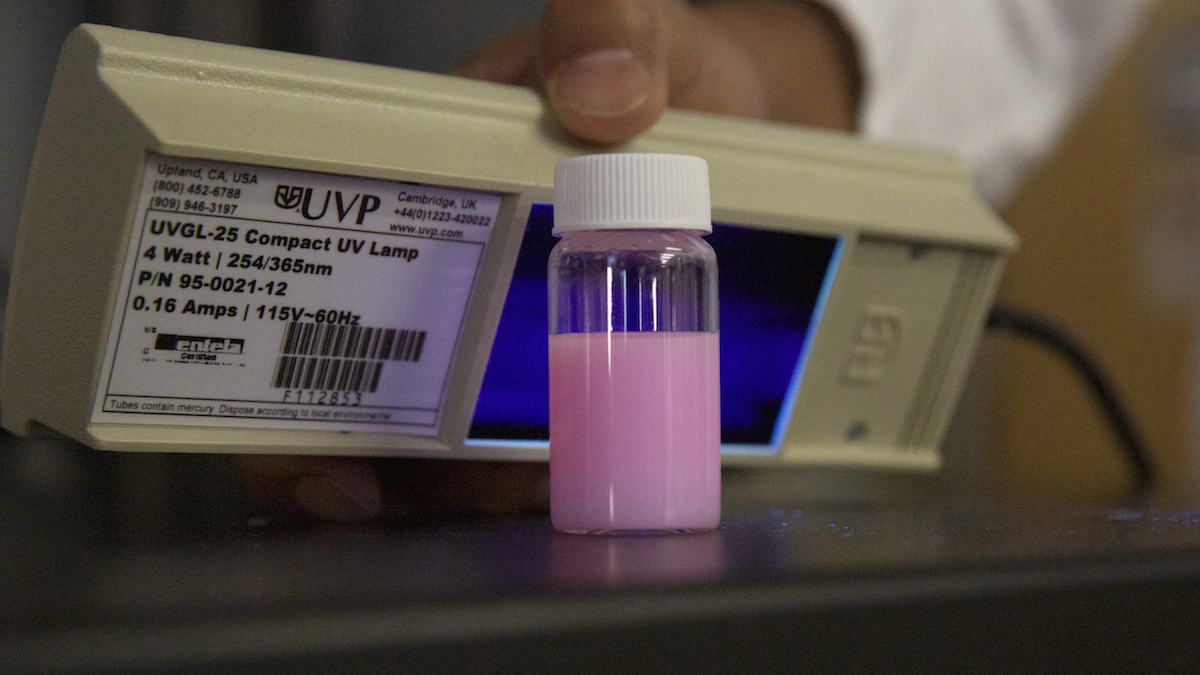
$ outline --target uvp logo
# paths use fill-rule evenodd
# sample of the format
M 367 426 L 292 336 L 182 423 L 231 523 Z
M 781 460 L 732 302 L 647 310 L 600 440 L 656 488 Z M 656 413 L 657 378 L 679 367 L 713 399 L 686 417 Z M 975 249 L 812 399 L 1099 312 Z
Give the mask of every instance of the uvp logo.
M 342 192 L 327 190 L 319 213 L 314 214 L 312 205 L 313 187 L 293 186 L 278 184 L 276 190 L 274 202 L 279 208 L 297 211 L 308 220 L 319 220 L 325 216 L 332 198 L 335 203 L 339 224 L 358 206 L 355 223 L 361 225 L 366 215 L 377 210 L 382 202 L 377 195 L 356 193 L 347 201 Z
M 298 186 L 277 185 L 274 202 L 279 208 L 286 209 L 296 209 L 300 204 L 305 192 L 305 188 Z M 311 188 L 308 188 L 309 198 L 311 198 Z

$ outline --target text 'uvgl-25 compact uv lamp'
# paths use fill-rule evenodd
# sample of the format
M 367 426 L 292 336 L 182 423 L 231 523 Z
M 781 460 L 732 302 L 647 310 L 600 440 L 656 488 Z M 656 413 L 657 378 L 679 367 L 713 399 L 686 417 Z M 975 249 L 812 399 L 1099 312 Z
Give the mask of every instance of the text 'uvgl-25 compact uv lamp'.
M 546 458 L 546 274 L 555 161 L 588 151 L 556 131 L 536 94 L 520 88 L 93 26 L 81 26 L 68 39 L 55 77 L 30 177 L 7 308 L 0 399 L 3 426 L 21 435 L 48 427 L 99 449 L 122 450 L 407 455 L 500 459 Z M 725 461 L 826 463 L 926 469 L 939 465 L 938 447 L 953 411 L 1013 235 L 979 201 L 964 170 L 947 155 L 781 126 L 670 110 L 655 127 L 620 150 L 698 155 L 708 161 L 715 228 L 709 239 L 720 260 L 722 450 Z

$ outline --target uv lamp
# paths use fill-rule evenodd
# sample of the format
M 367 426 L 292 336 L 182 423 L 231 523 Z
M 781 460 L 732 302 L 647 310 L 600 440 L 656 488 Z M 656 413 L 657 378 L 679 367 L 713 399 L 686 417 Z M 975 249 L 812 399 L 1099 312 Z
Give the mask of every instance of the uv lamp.
M 539 96 L 525 89 L 388 68 L 85 25 L 73 31 L 63 48 L 34 156 L 9 291 L 0 379 L 0 422 L 17 435 L 56 432 L 101 450 L 423 456 L 470 459 L 543 460 L 547 457 L 546 257 L 551 246 L 553 164 L 564 156 L 602 151 L 570 139 L 557 129 Z M 613 151 L 697 154 L 709 164 L 716 250 L 721 270 L 722 456 L 727 462 L 804 463 L 933 470 L 1014 236 L 979 199 L 963 166 L 947 154 L 792 127 L 671 110 L 650 131 Z

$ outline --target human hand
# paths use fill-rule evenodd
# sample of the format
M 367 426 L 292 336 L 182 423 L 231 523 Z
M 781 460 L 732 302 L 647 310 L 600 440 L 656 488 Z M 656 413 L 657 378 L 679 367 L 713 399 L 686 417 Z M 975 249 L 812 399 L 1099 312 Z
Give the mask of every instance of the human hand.
M 680 0 L 550 0 L 541 21 L 492 41 L 452 72 L 477 79 L 531 86 L 543 90 L 557 119 L 569 132 L 592 142 L 620 143 L 652 127 L 668 106 L 850 131 L 854 127 L 859 81 L 853 46 L 835 17 L 820 5 L 799 0 L 751 0 L 690 5 Z M 374 518 L 385 508 L 401 511 L 502 514 L 546 508 L 546 465 L 485 462 L 256 455 L 239 458 L 258 503 L 339 522 Z
M 542 513 L 548 509 L 548 476 L 546 464 L 533 463 L 428 459 L 265 455 L 245 455 L 238 458 L 251 491 L 251 497 L 260 507 L 279 513 L 298 513 L 328 521 L 363 521 L 382 514 L 410 520 L 468 516 L 506 516 Z
M 835 16 L 820 4 L 795 0 L 750 0 L 692 5 L 680 0 L 550 0 L 540 23 L 497 38 L 450 72 L 463 76 L 542 89 L 557 119 L 568 131 L 585 140 L 611 144 L 628 140 L 649 128 L 668 106 L 723 114 L 845 130 L 854 129 L 860 77 L 853 43 Z

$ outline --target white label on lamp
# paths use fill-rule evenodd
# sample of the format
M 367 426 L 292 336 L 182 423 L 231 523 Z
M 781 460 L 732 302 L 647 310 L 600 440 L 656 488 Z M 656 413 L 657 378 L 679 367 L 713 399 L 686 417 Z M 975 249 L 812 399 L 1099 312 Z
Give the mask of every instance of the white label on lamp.
M 96 423 L 123 423 L 387 431 L 434 435 L 441 416 L 447 382 L 472 293 L 501 202 L 499 194 L 428 185 L 212 161 L 150 155 L 146 166 L 92 419 Z

